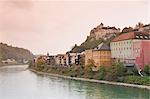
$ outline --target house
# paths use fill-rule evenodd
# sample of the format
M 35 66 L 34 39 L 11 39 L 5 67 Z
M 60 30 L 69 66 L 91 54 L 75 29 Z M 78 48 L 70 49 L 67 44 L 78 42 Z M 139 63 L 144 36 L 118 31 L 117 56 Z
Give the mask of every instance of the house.
M 66 66 L 67 65 L 66 61 L 67 55 L 65 54 L 59 54 L 55 56 L 55 59 L 56 65 L 62 66 Z
M 66 53 L 67 59 L 67 65 L 73 65 L 74 64 L 79 65 L 80 63 L 81 54 L 82 55 L 84 54 L 78 53 Z
M 59 54 L 55 56 L 55 59 L 56 65 L 63 66 L 70 66 L 74 64 L 78 65 L 80 63 L 80 59 L 81 53 L 71 53 L 67 52 L 66 54 Z
M 17 64 L 17 61 L 14 59 L 5 59 L 7 60 L 2 60 L 2 64 Z
M 51 66 L 55 65 L 55 61 L 54 56 L 50 55 L 49 54 L 48 52 L 47 55 L 47 63 L 46 61 L 47 65 L 51 65 Z
M 144 25 L 137 30 L 144 32 L 142 31 L 149 33 L 150 35 L 150 24 L 146 24 L 148 25 Z
M 127 66 L 135 66 L 133 65 L 137 66 L 138 69 L 143 69 L 145 65 L 150 63 L 150 35 L 149 33 L 141 32 L 135 31 L 137 32 L 131 32 L 122 34 L 113 39 L 111 43 L 110 43 L 112 58 L 122 62 Z
M 90 35 L 92 37 L 96 38 L 97 40 L 101 38 L 109 39 L 110 37 L 120 32 L 120 29 L 118 29 L 115 27 L 109 27 L 111 26 L 104 27 L 103 23 L 100 24 L 100 25 L 95 28 L 91 30 Z
M 91 60 L 93 60 L 96 67 L 98 68 L 100 66 L 110 66 L 111 62 L 111 53 L 110 48 L 107 44 L 103 43 L 101 43 L 97 48 L 89 50 L 87 50 L 84 52 L 85 56 L 85 66 L 88 65 L 88 61 Z

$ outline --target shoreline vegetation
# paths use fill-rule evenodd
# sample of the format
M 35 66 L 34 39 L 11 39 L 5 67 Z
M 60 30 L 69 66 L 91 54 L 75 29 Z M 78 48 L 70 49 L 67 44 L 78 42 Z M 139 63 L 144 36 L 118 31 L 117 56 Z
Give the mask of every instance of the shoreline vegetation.
M 67 79 L 76 80 L 80 81 L 84 81 L 94 83 L 107 84 L 120 86 L 131 87 L 136 88 L 140 88 L 150 90 L 150 86 L 142 85 L 131 84 L 127 83 L 115 82 L 100 80 L 90 79 L 84 78 L 74 77 L 66 76 L 58 74 L 44 72 L 42 71 L 38 71 L 34 69 L 29 68 L 29 70 L 38 74 L 45 75 L 53 76 L 62 78 Z
M 78 65 L 73 65 L 69 67 L 59 66 L 52 66 L 45 64 L 33 64 L 31 63 L 28 68 L 32 71 L 36 73 L 43 74 L 65 78 L 69 79 L 85 81 L 99 83 L 109 84 L 116 85 L 120 85 L 130 87 L 142 88 L 150 90 L 150 77 L 148 75 L 143 77 L 140 77 L 135 69 L 130 70 L 132 69 L 127 70 L 127 69 L 123 67 L 121 63 L 112 64 L 112 66 L 108 67 L 101 66 L 98 71 L 92 71 L 92 64 L 88 64 L 90 65 L 85 67 L 84 66 Z M 149 71 L 149 68 L 148 69 Z
M 14 64 L 0 64 L 0 67 L 9 66 L 22 65 L 29 65 L 27 64 L 21 63 L 18 63 Z

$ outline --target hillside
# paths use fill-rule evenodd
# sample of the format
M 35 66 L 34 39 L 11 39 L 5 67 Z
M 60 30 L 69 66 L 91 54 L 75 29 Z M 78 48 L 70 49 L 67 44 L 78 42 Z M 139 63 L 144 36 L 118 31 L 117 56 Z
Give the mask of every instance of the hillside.
M 79 53 L 85 50 L 92 49 L 96 47 L 101 43 L 104 42 L 108 44 L 110 43 L 111 39 L 112 39 L 117 35 L 120 33 L 120 29 L 117 29 L 117 28 L 113 26 L 113 27 L 108 26 L 104 26 L 104 25 L 102 22 L 101 24 L 93 28 L 90 32 L 90 36 L 88 36 L 86 40 L 80 45 L 78 47 L 75 43 L 75 45 L 71 50 L 70 52 L 75 52 Z
M 34 56 L 29 50 L 23 48 L 13 47 L 3 43 L 0 43 L 0 61 L 3 60 L 10 59 L 14 59 L 18 62 L 20 62 L 22 60 L 32 60 Z
M 79 46 L 75 44 L 75 45 L 71 50 L 70 52 L 77 53 L 75 52 L 79 53 L 85 50 L 92 49 L 96 47 L 101 43 L 102 43 L 103 40 L 101 39 L 96 40 L 95 38 L 88 36 L 86 40 L 84 41 L 86 42 L 84 42 L 80 45 Z
M 109 45 L 112 39 L 120 35 L 120 34 L 136 31 L 141 31 L 147 33 L 149 33 L 150 31 L 150 24 L 146 24 L 144 25 L 143 23 L 139 22 L 134 28 L 129 26 L 130 27 L 126 27 L 121 30 L 123 31 L 120 31 L 120 28 L 117 28 L 113 26 L 113 27 L 108 26 L 104 26 L 104 24 L 102 23 L 96 27 L 93 28 L 90 32 L 90 36 L 88 36 L 86 40 L 80 45 L 76 45 L 75 43 L 74 47 L 71 50 L 70 52 L 74 52 L 77 53 L 75 52 L 79 53 L 85 50 L 92 49 L 96 47 L 101 43 L 103 42 Z

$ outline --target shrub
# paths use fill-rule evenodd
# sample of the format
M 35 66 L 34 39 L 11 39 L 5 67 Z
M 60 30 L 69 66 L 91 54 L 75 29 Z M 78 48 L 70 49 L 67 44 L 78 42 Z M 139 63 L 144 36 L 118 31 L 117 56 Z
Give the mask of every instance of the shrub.
M 126 69 L 122 63 L 114 63 L 113 65 L 107 68 L 105 77 L 104 78 L 105 80 L 114 81 L 118 81 L 118 78 L 124 76 L 125 75 L 127 70 Z
M 96 66 L 95 65 L 95 63 L 93 59 L 89 59 L 88 61 L 88 65 L 85 66 L 85 72 L 92 72 L 92 67 Z
M 98 77 L 95 79 L 103 80 L 106 73 L 106 70 L 104 66 L 100 66 L 100 68 L 99 69 L 96 77 Z
M 144 68 L 144 73 L 149 76 L 150 76 L 150 65 L 146 65 Z
M 150 77 L 146 76 L 142 77 L 138 76 L 128 76 L 124 77 L 124 82 L 133 84 L 146 85 L 150 85 Z

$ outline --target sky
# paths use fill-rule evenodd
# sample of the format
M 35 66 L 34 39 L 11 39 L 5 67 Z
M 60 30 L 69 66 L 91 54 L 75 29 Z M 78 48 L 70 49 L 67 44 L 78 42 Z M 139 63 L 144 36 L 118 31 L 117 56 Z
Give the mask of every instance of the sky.
M 68 51 L 76 44 L 81 44 L 86 38 L 90 34 L 90 30 L 98 25 L 102 22 L 106 26 L 115 26 L 122 29 L 127 26 L 135 26 L 139 22 L 146 24 L 150 23 L 150 0 L 0 0 L 0 42 L 6 43 L 10 45 L 21 47 L 28 49 L 35 54 L 46 54 L 48 51 L 52 55 L 57 54 L 64 53 Z

